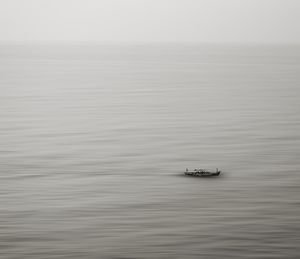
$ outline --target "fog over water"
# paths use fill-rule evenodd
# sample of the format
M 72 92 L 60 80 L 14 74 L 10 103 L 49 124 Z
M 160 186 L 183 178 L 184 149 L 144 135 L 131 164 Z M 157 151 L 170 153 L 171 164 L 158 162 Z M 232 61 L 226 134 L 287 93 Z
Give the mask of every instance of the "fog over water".
M 152 45 L 76 46 L 0 46 L 0 257 L 5 259 L 64 258 L 288 258 L 299 258 L 300 226 L 300 114 L 300 46 L 179 45 Z M 182 176 L 186 167 L 192 169 L 199 167 L 213 170 L 217 167 L 223 171 L 220 177 L 203 179 Z

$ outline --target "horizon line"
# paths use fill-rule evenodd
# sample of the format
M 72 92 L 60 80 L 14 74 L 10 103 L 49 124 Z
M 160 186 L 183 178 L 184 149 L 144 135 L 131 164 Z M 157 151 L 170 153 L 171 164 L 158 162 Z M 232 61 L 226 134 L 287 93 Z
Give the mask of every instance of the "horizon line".
M 213 45 L 217 46 L 221 45 L 246 46 L 300 46 L 300 42 L 275 42 L 253 41 L 226 41 L 222 42 L 218 41 L 81 41 L 77 40 L 71 41 L 41 41 L 0 41 L 0 46 L 27 46 L 25 45 L 31 46 L 54 45 L 85 46 L 85 45 L 92 46 L 104 46 L 111 45 L 109 46 L 118 45 L 116 46 L 123 45 L 182 45 Z

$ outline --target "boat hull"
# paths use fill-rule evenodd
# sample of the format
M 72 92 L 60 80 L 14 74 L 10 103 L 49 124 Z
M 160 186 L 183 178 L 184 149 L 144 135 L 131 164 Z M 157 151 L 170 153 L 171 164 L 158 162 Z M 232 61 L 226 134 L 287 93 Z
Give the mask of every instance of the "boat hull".
M 198 177 L 216 177 L 220 175 L 221 171 L 214 172 L 206 171 L 194 171 L 190 172 L 187 171 L 183 173 L 187 176 Z

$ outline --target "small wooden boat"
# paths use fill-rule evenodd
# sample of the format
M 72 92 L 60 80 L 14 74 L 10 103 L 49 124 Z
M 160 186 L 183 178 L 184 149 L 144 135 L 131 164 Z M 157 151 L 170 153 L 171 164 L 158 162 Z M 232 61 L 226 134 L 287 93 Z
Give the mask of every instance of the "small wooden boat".
M 219 176 L 221 172 L 220 170 L 216 169 L 216 172 L 209 171 L 205 169 L 195 169 L 192 171 L 188 171 L 188 168 L 186 168 L 186 171 L 184 173 L 185 175 L 199 177 L 212 177 Z

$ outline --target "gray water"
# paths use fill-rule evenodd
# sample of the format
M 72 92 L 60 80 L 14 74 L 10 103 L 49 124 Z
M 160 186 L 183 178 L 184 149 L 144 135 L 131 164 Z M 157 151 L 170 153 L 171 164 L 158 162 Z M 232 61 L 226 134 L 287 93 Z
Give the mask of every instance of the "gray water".
M 116 46 L 0 46 L 0 257 L 29 259 L 42 258 L 277 258 L 299 258 L 300 248 L 300 103 L 300 46 L 258 46 L 136 45 Z M 186 177 L 181 174 L 187 168 L 192 169 L 199 167 L 213 170 L 217 167 L 223 171 L 220 177 L 211 179 Z

